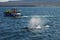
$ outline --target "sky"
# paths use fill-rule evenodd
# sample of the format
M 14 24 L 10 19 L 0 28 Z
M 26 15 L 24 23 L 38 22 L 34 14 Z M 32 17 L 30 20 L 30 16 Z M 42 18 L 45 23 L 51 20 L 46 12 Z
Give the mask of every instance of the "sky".
M 60 2 L 60 0 L 0 0 L 0 2 L 4 2 L 13 1 L 20 1 L 31 2 Z
M 23 1 L 21 0 L 0 0 L 0 2 L 4 2 L 13 1 Z
M 10 0 L 8 0 L 0 0 L 0 2 L 6 2 Z

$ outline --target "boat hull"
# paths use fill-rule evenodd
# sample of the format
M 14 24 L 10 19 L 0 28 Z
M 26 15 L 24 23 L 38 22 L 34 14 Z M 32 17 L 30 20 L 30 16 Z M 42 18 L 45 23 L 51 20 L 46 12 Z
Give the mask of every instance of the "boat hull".
M 21 13 L 12 13 L 4 12 L 4 16 L 9 17 L 21 17 L 22 16 Z

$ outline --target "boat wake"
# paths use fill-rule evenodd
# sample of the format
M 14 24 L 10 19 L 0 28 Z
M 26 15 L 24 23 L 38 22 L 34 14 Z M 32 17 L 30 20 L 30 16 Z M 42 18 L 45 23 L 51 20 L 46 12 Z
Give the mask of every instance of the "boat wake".
M 39 16 L 21 16 L 24 17 L 38 17 L 36 18 L 41 17 L 56 17 L 52 15 L 46 16 L 48 15 L 43 16 L 41 15 Z

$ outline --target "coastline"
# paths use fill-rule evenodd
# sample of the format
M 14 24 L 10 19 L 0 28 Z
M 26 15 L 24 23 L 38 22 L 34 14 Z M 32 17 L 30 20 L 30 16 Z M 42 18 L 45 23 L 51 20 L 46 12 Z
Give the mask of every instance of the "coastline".
M 52 6 L 56 7 L 60 7 L 60 3 L 58 2 L 19 2 L 13 1 L 15 2 L 10 1 L 12 2 L 0 2 L 0 7 L 40 7 L 38 6 L 44 7 L 48 6 L 49 7 L 54 7 Z

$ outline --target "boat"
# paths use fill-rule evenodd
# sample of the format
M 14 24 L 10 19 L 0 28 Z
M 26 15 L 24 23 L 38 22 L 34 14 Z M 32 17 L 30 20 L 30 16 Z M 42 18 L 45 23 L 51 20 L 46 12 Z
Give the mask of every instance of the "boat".
M 4 14 L 5 17 L 22 17 L 23 16 L 21 12 L 16 10 L 15 8 L 14 10 L 11 10 L 12 12 L 9 11 L 5 11 Z M 14 12 L 13 11 L 14 11 Z M 15 12 L 16 11 L 16 12 Z

